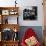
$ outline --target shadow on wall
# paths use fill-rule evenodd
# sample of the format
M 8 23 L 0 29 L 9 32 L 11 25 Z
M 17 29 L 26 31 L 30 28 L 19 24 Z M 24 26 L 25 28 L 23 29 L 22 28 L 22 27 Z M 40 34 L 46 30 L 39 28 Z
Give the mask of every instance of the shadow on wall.
M 40 42 L 43 43 L 43 35 L 42 31 L 43 33 L 42 26 L 21 26 L 20 28 L 19 35 L 20 43 L 22 39 L 25 32 L 28 28 L 32 28 L 37 34 L 37 36 Z

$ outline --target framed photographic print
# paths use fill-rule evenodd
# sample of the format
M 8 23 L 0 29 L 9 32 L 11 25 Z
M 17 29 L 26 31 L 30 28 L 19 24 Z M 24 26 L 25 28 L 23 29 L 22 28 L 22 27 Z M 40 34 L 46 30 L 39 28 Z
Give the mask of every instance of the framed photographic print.
M 11 15 L 16 15 L 18 12 L 15 10 L 10 10 L 9 13 Z
M 2 15 L 9 15 L 9 10 L 2 10 Z
M 14 15 L 14 10 L 10 10 L 9 13 L 10 15 Z
M 27 8 L 23 9 L 23 20 L 37 20 L 37 6 L 31 6 L 29 7 L 25 7 Z

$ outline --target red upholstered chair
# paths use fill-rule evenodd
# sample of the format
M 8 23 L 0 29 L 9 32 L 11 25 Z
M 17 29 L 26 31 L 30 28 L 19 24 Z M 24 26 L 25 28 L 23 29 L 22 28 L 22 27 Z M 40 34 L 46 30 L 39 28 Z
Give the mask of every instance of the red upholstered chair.
M 37 37 L 36 33 L 30 28 L 28 28 L 24 35 L 24 37 L 22 39 L 21 46 L 27 46 L 27 45 L 25 41 L 27 39 L 33 36 L 37 39 L 36 37 Z M 37 40 L 38 41 L 36 45 L 33 46 L 41 46 L 40 42 Z

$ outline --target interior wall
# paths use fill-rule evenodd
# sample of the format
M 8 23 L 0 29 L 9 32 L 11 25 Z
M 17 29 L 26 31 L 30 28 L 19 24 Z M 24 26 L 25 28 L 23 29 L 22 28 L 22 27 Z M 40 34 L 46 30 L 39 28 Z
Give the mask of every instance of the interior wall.
M 43 26 L 44 22 L 43 24 L 43 16 L 44 18 L 43 13 L 43 9 L 42 2 L 44 1 L 40 0 L 25 0 L 25 2 L 24 0 L 20 6 L 20 9 L 22 9 L 18 11 L 21 11 L 19 13 L 20 17 L 19 18 L 19 22 L 20 26 Z M 37 20 L 32 21 L 32 20 L 29 21 L 25 20 L 24 22 L 23 17 L 23 9 L 27 6 L 37 6 L 38 9 L 37 14 L 38 12 L 38 16 Z M 24 2 L 24 3 L 23 4 L 23 2 Z M 19 3 L 18 2 L 18 4 L 19 4 Z M 41 18 L 41 16 L 42 16 L 42 17 Z
M 42 2 L 44 1 L 40 0 L 20 0 L 22 1 L 18 0 L 17 1 L 18 4 L 17 5 L 19 8 L 19 16 L 20 14 L 19 19 L 19 25 L 22 26 L 43 26 L 44 22 L 43 24 L 43 16 L 44 18 L 43 13 L 43 9 Z M 37 20 L 31 21 L 32 20 L 28 21 L 24 21 L 23 18 L 23 9 L 27 6 L 37 6 L 38 10 L 37 12 L 38 16 L 37 14 Z M 8 7 L 12 6 L 10 7 L 15 6 L 15 2 L 14 1 L 16 0 L 8 0 L 10 1 L 6 0 L 0 0 L 0 6 L 2 7 L 6 6 L 4 7 Z
M 3 7 L 11 7 L 15 6 L 15 5 L 14 1 L 16 0 L 0 0 L 0 6 Z

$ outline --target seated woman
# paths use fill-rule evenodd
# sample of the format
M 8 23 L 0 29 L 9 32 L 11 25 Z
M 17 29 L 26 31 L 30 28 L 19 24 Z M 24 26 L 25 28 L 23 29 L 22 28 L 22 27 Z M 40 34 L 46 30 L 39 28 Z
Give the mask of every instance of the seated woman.
M 38 41 L 36 33 L 30 28 L 28 29 L 26 30 L 28 31 L 26 31 L 21 43 L 22 46 L 41 46 L 40 42 Z

